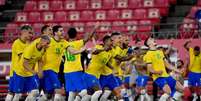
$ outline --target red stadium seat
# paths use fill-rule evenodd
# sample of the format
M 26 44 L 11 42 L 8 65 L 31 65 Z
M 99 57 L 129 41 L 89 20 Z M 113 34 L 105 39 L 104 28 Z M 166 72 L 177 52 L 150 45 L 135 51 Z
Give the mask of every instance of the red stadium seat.
M 58 0 L 54 0 L 56 1 L 51 1 L 50 8 L 52 10 L 63 10 L 63 2 Z
M 144 7 L 154 7 L 154 0 L 144 0 Z
M 76 29 L 77 31 L 83 33 L 85 30 L 84 26 L 85 27 L 84 23 L 80 23 L 77 22 L 73 23 L 73 25 Z
M 39 5 L 38 3 L 39 7 L 38 6 L 39 10 L 49 10 L 50 9 L 49 2 L 50 1 L 39 1 Z
M 160 13 L 159 9 L 155 8 L 152 8 L 148 10 L 148 18 L 159 18 L 160 17 Z
M 191 8 L 190 13 L 186 16 L 190 18 L 195 18 L 195 15 L 198 10 L 201 10 L 201 7 L 197 6 L 195 6 Z
M 92 6 L 89 8 L 96 9 L 101 9 L 102 7 L 102 1 L 100 0 L 91 0 L 90 6 Z
M 38 34 L 42 33 L 41 32 L 41 29 L 44 24 L 42 23 L 34 23 L 33 26 L 34 31 Z
M 106 31 L 109 31 L 111 28 L 111 22 L 101 22 L 100 31 L 104 31 L 102 32 Z
M 106 11 L 100 10 L 101 11 L 97 11 L 95 12 L 96 20 L 105 20 L 106 18 Z
M 64 3 L 64 9 L 69 10 L 76 9 L 76 1 L 74 0 L 68 0 L 64 1 L 63 5 Z
M 127 27 L 127 31 L 136 31 L 138 27 L 137 24 L 138 26 L 138 22 L 136 21 L 127 21 L 126 23 Z
M 78 0 L 77 2 L 76 9 L 88 9 L 89 7 L 89 0 Z
M 121 15 L 121 19 L 132 19 L 133 18 L 133 14 L 132 10 L 122 10 Z
M 5 1 L 7 0 L 0 0 L 0 6 L 3 5 L 5 5 Z
M 122 21 L 114 21 L 112 24 L 112 30 L 117 31 L 118 31 L 122 32 L 126 30 L 125 25 L 126 24 Z
M 141 20 L 140 22 L 139 20 L 139 25 L 138 30 L 141 32 L 148 32 L 152 30 L 152 25 L 150 24 L 152 24 L 150 20 Z
M 54 16 L 53 12 L 43 12 L 42 15 L 42 21 L 46 22 L 53 21 L 54 20 Z
M 85 10 L 87 11 L 82 11 L 81 14 L 81 20 L 88 21 L 94 20 L 95 19 L 93 13 L 93 11 L 89 11 Z
M 111 9 L 115 7 L 115 0 L 103 0 L 103 4 L 102 8 L 105 9 Z
M 156 7 L 168 7 L 169 5 L 169 0 L 155 0 L 155 3 L 154 3 Z
M 120 14 L 119 10 L 109 10 L 107 13 L 107 19 L 111 20 L 115 20 L 120 18 Z
M 91 32 L 94 27 L 96 23 L 97 22 L 88 22 L 86 23 L 85 24 L 85 32 Z
M 134 10 L 134 18 L 137 19 L 146 19 L 147 17 L 147 13 L 146 9 L 138 9 Z
M 30 12 L 28 16 L 28 21 L 31 22 L 37 22 L 41 21 L 40 17 L 41 17 L 39 12 Z
M 119 0 L 115 1 L 117 2 L 117 8 L 127 8 L 128 6 L 128 0 Z
M 59 22 L 63 22 L 67 21 L 67 13 L 64 11 L 57 11 L 59 12 L 55 12 L 55 17 L 54 21 Z
M 24 9 L 26 11 L 36 11 L 37 9 L 37 5 L 36 1 L 26 1 L 26 3 Z
M 71 26 L 72 28 L 71 23 L 64 22 L 59 24 L 63 27 L 64 31 L 64 32 L 68 32 L 67 31 Z
M 13 40 L 14 35 L 16 37 L 17 37 L 18 27 L 18 25 L 14 23 L 11 23 L 7 24 L 7 25 L 5 29 L 4 38 L 5 42 L 12 42 Z
M 15 21 L 18 22 L 26 22 L 27 20 L 27 13 L 25 12 L 19 12 L 16 14 L 16 18 Z
M 129 0 L 128 7 L 131 8 L 138 8 L 142 7 L 142 0 Z
M 71 11 L 70 13 L 69 11 L 69 16 L 68 16 L 70 21 L 73 21 L 80 20 L 80 12 L 76 11 Z

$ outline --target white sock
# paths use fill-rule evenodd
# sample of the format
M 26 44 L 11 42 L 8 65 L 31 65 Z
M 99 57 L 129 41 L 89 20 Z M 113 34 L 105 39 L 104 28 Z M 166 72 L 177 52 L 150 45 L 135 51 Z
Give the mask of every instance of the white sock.
M 180 100 L 182 95 L 182 93 L 179 93 L 181 92 L 176 91 L 173 97 L 175 100 Z
M 81 101 L 81 97 L 79 95 L 75 97 L 75 101 Z
M 127 90 L 127 96 L 128 94 L 129 101 L 134 101 L 132 94 L 132 90 L 130 89 Z
M 91 97 L 91 101 L 98 101 L 98 99 L 102 93 L 102 91 L 100 90 L 96 91 Z
M 12 101 L 13 97 L 13 95 L 9 93 L 8 93 L 5 99 L 5 101 Z
M 165 93 L 160 97 L 161 98 L 157 101 L 166 101 L 169 97 L 169 95 Z
M 36 101 L 36 98 L 33 96 L 29 94 L 26 98 L 25 101 Z
M 19 101 L 22 95 L 23 94 L 15 94 L 14 99 L 13 97 L 13 101 Z
M 110 96 L 111 92 L 110 90 L 104 90 L 104 92 L 101 97 L 100 100 L 101 101 L 107 101 L 109 96 Z
M 75 93 L 73 92 L 69 92 L 69 94 L 68 101 L 74 101 L 75 95 Z
M 195 93 L 191 94 L 193 95 L 193 101 L 196 101 L 198 98 L 197 94 Z
M 91 97 L 90 95 L 86 95 L 80 100 L 83 101 L 90 101 Z
M 123 98 L 126 94 L 126 89 L 121 89 L 121 95 Z
M 83 96 L 87 95 L 87 90 L 85 89 L 83 90 L 78 94 L 82 97 L 85 97 Z
M 61 101 L 62 99 L 62 98 L 61 94 L 55 94 L 54 99 L 54 101 Z
M 141 94 L 140 97 L 140 101 L 144 101 L 145 97 L 146 96 Z

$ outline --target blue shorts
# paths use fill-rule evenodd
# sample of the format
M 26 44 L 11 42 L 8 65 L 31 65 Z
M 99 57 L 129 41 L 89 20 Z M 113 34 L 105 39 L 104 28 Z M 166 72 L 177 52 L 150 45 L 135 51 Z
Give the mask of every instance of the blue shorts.
M 158 78 L 154 81 L 160 89 L 164 89 L 163 88 L 167 83 L 171 89 L 171 96 L 172 98 L 174 94 L 176 91 L 176 87 L 175 89 L 176 84 L 176 80 L 174 79 L 170 76 L 168 77 L 160 77 Z
M 189 72 L 188 77 L 188 84 L 191 86 L 201 86 L 201 73 L 199 73 Z
M 13 92 L 14 86 L 14 84 L 15 86 L 13 77 L 14 76 L 10 77 L 9 81 L 9 85 L 8 90 L 9 92 Z
M 149 79 L 149 77 L 147 76 L 138 76 L 136 80 L 136 83 L 137 87 L 145 87 L 146 86 Z
M 32 76 L 28 77 L 24 77 L 20 76 L 15 73 L 13 75 L 14 85 L 15 83 L 13 90 L 14 93 L 26 93 L 31 91 L 35 89 L 39 89 L 39 79 L 37 75 Z
M 115 78 L 117 81 L 119 86 L 121 86 L 123 83 L 121 79 L 122 78 L 120 78 L 117 76 L 115 76 Z
M 125 84 L 129 84 L 130 82 L 130 76 L 128 76 L 124 78 L 124 82 Z
M 41 79 L 42 83 L 41 81 L 41 86 L 45 92 L 49 93 L 53 93 L 54 91 L 54 89 L 60 89 L 61 87 L 61 86 L 60 82 L 58 78 L 58 74 L 55 72 L 51 70 L 47 70 L 43 71 L 43 78 Z
M 110 90 L 114 90 L 115 88 L 120 86 L 118 82 L 114 76 L 113 74 L 109 75 L 106 75 L 108 76 L 102 75 L 101 74 L 99 81 L 100 79 L 100 84 L 102 88 L 108 87 Z
M 84 89 L 86 89 L 86 87 L 84 81 L 82 77 L 83 77 L 84 72 L 80 71 L 76 72 L 74 72 L 66 73 L 64 74 L 65 78 L 65 88 L 66 92 L 70 92 L 70 91 L 74 92 L 78 92 Z
M 98 87 L 101 88 L 100 85 L 99 80 L 94 76 L 90 74 L 86 73 L 84 73 L 83 78 L 85 84 L 88 90 L 89 89 L 90 89 L 94 87 Z

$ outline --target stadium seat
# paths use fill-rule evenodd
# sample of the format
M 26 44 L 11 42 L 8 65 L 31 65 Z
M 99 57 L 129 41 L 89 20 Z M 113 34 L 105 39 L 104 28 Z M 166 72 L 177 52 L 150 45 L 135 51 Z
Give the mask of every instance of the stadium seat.
M 169 0 L 155 0 L 155 1 L 154 5 L 155 3 L 155 7 L 168 7 L 169 5 Z
M 54 20 L 54 13 L 52 12 L 43 12 L 42 15 L 42 21 L 46 22 L 50 22 Z
M 112 30 L 115 31 L 122 32 L 126 30 L 126 28 L 124 27 L 126 27 L 124 22 L 122 21 L 115 21 L 113 22 L 112 23 Z
M 121 13 L 121 19 L 132 19 L 133 17 L 133 11 L 131 10 L 122 10 Z
M 18 22 L 26 22 L 27 20 L 27 13 L 25 12 L 19 12 L 16 14 L 16 18 L 15 21 Z
M 102 7 L 102 1 L 100 0 L 91 0 L 90 7 L 92 9 L 101 9 Z
M 15 36 L 16 37 L 17 37 L 18 29 L 18 25 L 14 23 L 10 23 L 8 24 L 7 25 L 5 29 L 4 38 L 5 43 L 6 42 L 13 42 Z
M 93 11 L 89 11 L 85 10 L 81 12 L 81 20 L 86 21 L 90 21 L 95 19 L 94 16 Z
M 143 2 L 144 6 L 145 7 L 154 7 L 154 0 L 144 0 L 144 4 Z
M 27 11 L 36 11 L 37 9 L 37 5 L 36 1 L 27 1 L 25 4 L 24 10 Z
M 57 10 L 63 10 L 63 2 L 59 0 L 54 0 L 56 1 L 51 1 L 50 8 L 50 10 L 54 10 L 52 11 Z
M 61 25 L 63 27 L 64 31 L 64 32 L 68 32 L 67 31 L 71 26 L 72 28 L 71 23 L 63 22 L 58 24 Z
M 89 0 L 77 0 L 76 4 L 77 2 L 76 9 L 89 9 Z
M 134 10 L 134 18 L 137 19 L 146 19 L 147 17 L 147 13 L 146 9 L 138 9 Z
M 136 21 L 127 21 L 126 23 L 127 27 L 127 31 L 136 31 L 138 27 L 137 24 L 138 26 L 138 22 Z
M 195 15 L 198 10 L 201 10 L 201 7 L 197 6 L 195 6 L 191 8 L 190 13 L 186 16 L 190 18 L 195 18 Z
M 115 2 L 117 2 L 116 6 L 117 4 L 117 8 L 127 8 L 128 6 L 128 0 L 118 0 Z
M 143 0 L 129 0 L 128 7 L 129 8 L 138 8 L 142 7 L 142 2 L 141 1 Z
M 96 20 L 105 20 L 106 18 L 106 11 L 100 10 L 99 12 L 99 10 L 95 12 Z
M 55 14 L 54 21 L 59 22 L 63 22 L 67 21 L 67 13 L 64 11 L 59 11 L 55 12 Z
M 38 7 L 40 11 L 47 10 L 51 9 L 50 8 L 49 4 L 50 6 L 49 2 L 51 1 L 39 1 L 38 4 L 39 2 L 38 6 L 40 7 Z
M 76 1 L 74 0 L 65 0 L 63 4 L 64 4 L 64 8 L 65 10 L 69 10 L 76 9 Z
M 96 23 L 97 22 L 86 22 L 85 25 L 85 32 L 91 32 L 94 27 Z
M 103 0 L 103 4 L 102 8 L 105 9 L 111 9 L 115 8 L 115 0 Z
M 116 20 L 120 18 L 120 14 L 119 10 L 109 10 L 107 13 L 107 19 L 112 20 Z
M 68 19 L 71 21 L 76 21 L 80 20 L 80 12 L 76 11 L 71 11 L 67 14 L 69 14 Z
M 41 17 L 39 12 L 30 12 L 28 16 L 28 21 L 31 22 L 38 22 L 42 20 L 40 19 Z
M 140 20 L 139 23 L 138 30 L 141 32 L 150 32 L 152 29 L 152 22 L 149 20 Z
M 160 17 L 160 13 L 159 9 L 155 8 L 152 8 L 148 10 L 148 18 L 159 18 Z
M 37 35 L 40 35 L 41 31 L 41 27 L 45 24 L 41 23 L 35 23 L 32 25 L 34 30 Z
M 80 22 L 76 22 L 74 23 L 73 24 L 73 25 L 76 29 L 78 32 L 83 33 L 85 30 L 84 26 L 85 28 L 85 24 Z
M 105 31 L 109 31 L 111 28 L 111 22 L 101 22 L 100 31 L 105 32 Z
M 3 5 L 5 5 L 5 1 L 7 0 L 0 0 L 0 6 Z

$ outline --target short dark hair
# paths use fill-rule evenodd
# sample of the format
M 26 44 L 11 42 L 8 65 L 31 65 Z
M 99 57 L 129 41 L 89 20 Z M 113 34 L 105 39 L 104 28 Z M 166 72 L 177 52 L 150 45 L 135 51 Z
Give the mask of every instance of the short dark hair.
M 70 39 L 71 38 L 75 38 L 77 34 L 77 30 L 73 27 L 69 28 L 69 29 L 67 33 Z
M 107 35 L 103 37 L 103 43 L 104 43 L 109 39 L 111 39 L 111 36 Z
M 41 37 L 39 38 L 46 40 L 50 42 L 50 37 L 47 35 L 41 35 Z
M 24 25 L 19 29 L 22 30 L 32 30 L 32 27 L 28 25 Z
M 196 51 L 200 51 L 200 47 L 199 46 L 195 46 L 194 49 Z
M 42 35 L 44 31 L 49 27 L 51 26 L 47 25 L 44 25 L 41 29 L 41 31 Z
M 121 33 L 117 32 L 113 32 L 111 35 L 111 37 L 119 35 L 121 35 Z
M 58 29 L 63 27 L 60 25 L 57 25 L 53 26 L 53 35 L 54 33 L 59 31 L 60 30 Z

